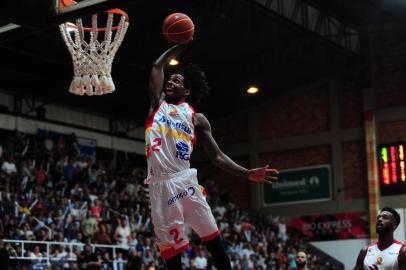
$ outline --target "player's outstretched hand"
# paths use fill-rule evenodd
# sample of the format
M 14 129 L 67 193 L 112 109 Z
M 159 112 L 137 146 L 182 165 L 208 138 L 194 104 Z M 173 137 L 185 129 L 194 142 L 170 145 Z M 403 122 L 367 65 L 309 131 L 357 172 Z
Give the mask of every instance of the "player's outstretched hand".
M 272 184 L 272 182 L 277 180 L 277 176 L 279 173 L 279 171 L 269 167 L 271 166 L 267 165 L 264 167 L 252 169 L 249 171 L 248 178 L 250 181 L 257 182 L 263 182 L 267 183 Z

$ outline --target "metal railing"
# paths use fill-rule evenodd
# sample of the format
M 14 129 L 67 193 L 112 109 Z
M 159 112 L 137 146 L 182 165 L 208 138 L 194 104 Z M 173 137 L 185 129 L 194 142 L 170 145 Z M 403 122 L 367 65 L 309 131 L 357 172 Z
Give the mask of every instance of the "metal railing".
M 46 256 L 37 259 L 39 260 L 48 262 L 58 260 L 60 259 L 52 257 L 51 253 L 51 246 L 62 246 L 67 247 L 71 252 L 74 246 L 82 248 L 87 244 L 82 243 L 60 242 L 37 241 L 21 240 L 14 240 L 4 239 L 3 242 L 12 244 L 16 245 L 17 244 L 21 246 L 21 256 L 10 254 L 10 259 L 27 260 L 36 260 L 31 257 L 25 257 L 26 251 L 33 251 L 27 249 L 27 245 L 33 245 L 46 246 Z M 117 254 L 117 250 L 129 249 L 122 246 L 114 245 L 92 244 L 90 245 L 93 253 L 97 248 L 107 249 L 112 251 L 113 258 L 115 259 Z M 76 258 L 67 258 L 63 260 L 72 261 L 76 261 Z

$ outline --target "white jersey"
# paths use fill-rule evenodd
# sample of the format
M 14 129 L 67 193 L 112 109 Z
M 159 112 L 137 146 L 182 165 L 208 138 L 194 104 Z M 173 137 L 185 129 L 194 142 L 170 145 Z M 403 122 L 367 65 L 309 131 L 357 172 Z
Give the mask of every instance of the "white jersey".
M 365 270 L 369 270 L 368 266 L 377 265 L 379 270 L 395 270 L 399 269 L 398 264 L 398 259 L 399 253 L 404 243 L 398 241 L 394 241 L 390 246 L 383 250 L 379 249 L 376 243 L 369 246 L 363 262 L 363 267 Z
M 195 111 L 188 103 L 184 102 L 176 104 L 169 104 L 163 101 L 157 110 L 151 114 L 147 120 L 146 127 L 146 153 L 148 164 L 148 177 L 145 183 L 148 183 L 151 177 L 157 177 L 174 174 L 186 170 L 190 168 L 190 158 L 196 138 L 194 125 Z

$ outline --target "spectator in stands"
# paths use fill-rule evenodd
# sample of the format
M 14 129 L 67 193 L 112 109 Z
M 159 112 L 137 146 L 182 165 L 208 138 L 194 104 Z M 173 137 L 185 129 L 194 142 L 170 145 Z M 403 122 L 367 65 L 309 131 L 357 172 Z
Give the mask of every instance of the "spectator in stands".
M 97 255 L 92 252 L 92 247 L 88 244 L 86 244 L 83 251 L 78 255 L 78 259 L 79 269 L 83 270 L 88 269 L 97 269 L 95 267 L 98 261 Z M 92 264 L 90 263 L 93 262 Z
M 82 222 L 82 231 L 84 236 L 88 238 L 92 238 L 94 235 L 96 231 L 97 226 L 97 222 L 95 218 L 92 216 L 92 212 L 89 210 L 85 218 Z
M 131 241 L 131 232 L 130 228 L 128 224 L 127 217 L 125 216 L 121 216 L 119 220 L 119 224 L 115 231 L 114 237 L 117 242 L 117 244 L 125 249 L 128 249 L 130 245 Z
M 113 242 L 111 238 L 110 235 L 107 231 L 107 225 L 103 223 L 99 223 L 98 225 L 98 229 L 95 234 L 94 237 L 95 242 L 99 244 L 113 245 Z
M 75 270 L 79 269 L 78 262 L 77 264 L 78 259 L 79 249 L 77 246 L 73 246 L 70 250 L 68 258 L 72 261 L 69 262 L 69 269 L 71 269 Z
M 192 261 L 192 265 L 195 269 L 200 270 L 202 270 L 207 269 L 207 265 L 208 263 L 206 258 L 207 256 L 207 254 L 205 254 L 201 251 L 198 251 L 196 257 Z
M 287 232 L 287 228 L 286 223 L 284 218 L 281 218 L 278 225 L 279 228 L 278 233 L 278 238 L 285 242 L 288 240 Z
M 26 239 L 74 243 L 88 243 L 84 246 L 53 248 L 52 255 L 59 260 L 59 264 L 52 262 L 60 269 L 90 269 L 88 263 L 93 262 L 90 266 L 96 269 L 103 267 L 113 270 L 113 256 L 110 249 L 100 248 L 93 250 L 89 244 L 123 244 L 131 249 L 127 258 L 124 250 L 122 260 L 128 260 L 128 269 L 139 270 L 145 258 L 144 269 L 163 269 L 164 263 L 160 259 L 155 246 L 148 205 L 148 190 L 142 183 L 146 169 L 117 165 L 115 169 L 98 160 L 92 164 L 84 165 L 89 159 L 77 158 L 76 152 L 67 142 L 47 150 L 44 146 L 44 142 L 35 136 L 30 139 L 30 145 L 24 157 L 14 154 L 6 149 L 12 148 L 21 153 L 26 146 L 13 146 L 5 148 L 4 156 L 12 158 L 17 172 L 9 174 L 2 169 L 0 173 L 0 238 L 13 239 Z M 205 186 L 208 194 L 207 199 L 210 203 L 221 230 L 227 253 L 231 260 L 233 269 L 241 270 L 244 265 L 253 269 L 295 269 L 296 263 L 292 258 L 296 257 L 296 252 L 302 243 L 299 235 L 292 234 L 286 221 L 261 218 L 243 211 L 229 200 L 234 196 L 226 196 L 220 193 L 213 181 L 206 181 Z M 205 258 L 206 251 L 193 235 L 189 236 L 191 248 L 182 255 L 182 264 L 185 270 L 193 269 L 195 263 L 209 270 L 214 269 L 211 257 Z M 332 265 L 328 265 L 316 255 L 310 254 L 307 265 L 315 269 L 335 269 Z M 23 214 L 15 206 L 15 202 L 28 209 L 37 198 L 37 203 L 30 211 L 23 223 L 18 227 Z M 71 184 L 69 189 L 65 182 L 64 167 L 69 166 L 68 159 L 73 166 Z M 16 256 L 28 256 L 22 253 L 21 245 L 10 244 L 8 249 Z M 50 237 L 47 229 L 31 218 L 36 217 L 51 229 Z M 12 263 L 25 270 L 26 261 L 22 262 L 13 260 Z M 25 250 L 34 253 L 35 245 L 25 245 Z M 78 259 L 77 264 L 66 262 L 67 258 Z M 89 217 L 97 219 L 97 224 L 90 222 Z M 43 178 L 45 174 L 45 180 L 38 180 L 39 176 Z M 0 164 L 7 160 L 0 158 Z M 43 253 L 43 263 L 47 254 Z
M 143 258 L 143 262 L 145 265 L 149 265 L 153 263 L 155 263 L 156 258 L 154 257 L 151 249 L 147 249 L 144 253 Z
M 40 250 L 40 247 L 39 246 L 35 246 L 34 249 L 34 251 L 32 253 L 34 258 L 40 262 L 42 261 L 43 255 Z
M 130 249 L 130 254 L 128 260 L 127 269 L 130 270 L 140 270 L 141 268 L 142 263 L 142 259 L 139 251 L 138 252 L 135 248 L 131 248 L 133 249 Z
M 112 261 L 108 252 L 103 252 L 102 255 L 102 260 L 100 270 L 111 270 L 112 268 Z
M 0 242 L 0 262 L 1 268 L 5 270 L 9 270 L 10 264 L 10 256 L 5 244 L 1 239 Z
M 218 200 L 218 205 L 214 208 L 213 213 L 215 213 L 219 215 L 221 219 L 223 218 L 226 211 L 226 209 L 224 205 L 222 204 L 220 200 Z
M 297 253 L 294 248 L 290 247 L 288 247 L 287 251 L 287 255 L 289 266 L 289 267 L 291 270 L 295 270 L 297 269 L 296 260 Z
M 61 265 L 63 269 L 69 269 L 69 264 L 68 262 L 69 254 L 67 251 L 65 246 L 64 245 L 60 245 L 58 249 L 55 252 L 55 258 L 57 259 L 56 262 Z
M 73 162 L 71 158 L 70 157 L 65 165 L 64 164 L 63 170 L 63 174 L 65 178 L 70 187 L 74 184 L 73 183 L 75 175 L 75 169 L 73 165 Z
M 309 270 L 309 268 L 307 266 L 307 255 L 304 251 L 300 251 L 296 254 L 296 258 L 295 260 L 297 268 L 297 270 Z
M 102 220 L 101 219 L 101 215 L 103 210 L 102 204 L 102 201 L 98 199 L 95 199 L 94 201 L 94 205 L 93 203 L 90 209 L 91 213 L 91 215 L 98 221 Z M 97 194 L 97 192 L 94 192 L 94 194 Z M 89 195 L 90 198 L 92 195 Z M 98 197 L 94 195 L 93 195 L 93 196 Z
M 17 169 L 15 164 L 14 159 L 13 157 L 8 156 L 4 162 L 2 164 L 1 168 L 6 174 L 11 175 L 17 173 Z

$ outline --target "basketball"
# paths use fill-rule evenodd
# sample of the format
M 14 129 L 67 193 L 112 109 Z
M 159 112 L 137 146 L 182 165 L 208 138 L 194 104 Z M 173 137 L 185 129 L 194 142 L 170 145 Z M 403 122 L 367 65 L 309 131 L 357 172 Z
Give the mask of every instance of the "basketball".
M 163 24 L 163 35 L 169 42 L 179 44 L 184 44 L 189 43 L 193 39 L 194 31 L 194 24 L 192 20 L 186 15 L 182 13 L 174 13 L 166 17 Z

